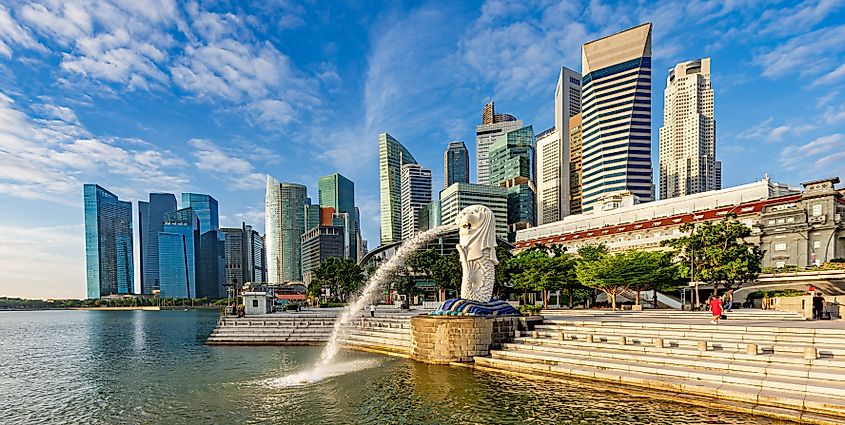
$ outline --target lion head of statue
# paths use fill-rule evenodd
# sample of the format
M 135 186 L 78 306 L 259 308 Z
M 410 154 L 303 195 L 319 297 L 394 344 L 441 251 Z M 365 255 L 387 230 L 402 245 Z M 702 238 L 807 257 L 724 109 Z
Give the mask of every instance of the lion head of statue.
M 472 205 L 463 209 L 456 217 L 456 224 L 459 228 L 460 243 L 459 244 L 467 254 L 467 259 L 469 261 L 478 259 L 485 255 L 485 249 L 488 248 L 487 254 L 494 263 L 497 263 L 495 251 L 496 244 L 495 227 L 495 218 L 491 209 L 482 205 Z

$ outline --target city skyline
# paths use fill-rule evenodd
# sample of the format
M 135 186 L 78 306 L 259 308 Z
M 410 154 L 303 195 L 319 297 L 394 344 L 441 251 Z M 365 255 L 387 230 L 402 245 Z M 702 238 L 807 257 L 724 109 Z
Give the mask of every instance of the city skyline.
M 138 200 L 153 192 L 211 192 L 220 202 L 221 226 L 237 226 L 243 221 L 263 228 L 263 174 L 306 185 L 313 195 L 318 176 L 338 171 L 357 183 L 363 237 L 377 246 L 379 209 L 376 134 L 388 131 L 410 150 L 422 166 L 432 169 L 434 181 L 442 181 L 441 156 L 449 140 L 473 140 L 480 108 L 490 100 L 538 130 L 552 127 L 554 118 L 547 101 L 561 65 L 579 71 L 581 44 L 644 22 L 654 22 L 651 143 L 653 168 L 657 168 L 657 131 L 662 124 L 663 92 L 668 71 L 676 63 L 709 56 L 719 64 L 712 77 L 716 96 L 717 143 L 725 187 L 756 180 L 765 172 L 794 185 L 822 174 L 845 174 L 837 163 L 845 144 L 845 111 L 836 99 L 845 69 L 841 64 L 845 49 L 828 43 L 845 35 L 842 9 L 809 2 L 764 10 L 766 6 L 709 6 L 701 9 L 603 4 L 523 8 L 492 3 L 449 5 L 421 4 L 404 9 L 373 6 L 372 16 L 391 17 L 389 27 L 371 31 L 351 13 L 349 27 L 367 40 L 358 47 L 338 37 L 318 38 L 319 51 L 307 51 L 296 42 L 319 30 L 318 11 L 282 10 L 271 16 L 259 9 L 229 11 L 162 7 L 156 16 L 118 9 L 112 19 L 135 17 L 153 25 L 140 29 L 105 20 L 105 15 L 83 10 L 96 25 L 86 26 L 57 11 L 54 19 L 67 25 L 47 26 L 36 8 L 16 4 L 0 9 L 10 20 L 9 33 L 0 34 L 0 114 L 5 124 L 0 129 L 1 202 L 0 223 L 4 231 L 0 264 L 0 295 L 65 298 L 83 296 L 85 270 L 80 187 L 87 182 L 99 183 L 123 199 Z M 216 63 L 202 60 L 222 46 L 241 53 L 237 79 L 228 81 L 213 72 Z M 158 28 L 177 34 L 170 46 L 159 46 L 154 58 L 140 48 L 144 41 L 155 43 Z M 135 55 L 114 69 L 97 60 L 121 48 Z M 481 36 L 504 40 L 498 46 L 518 60 L 507 67 Z M 27 273 L 34 261 L 49 258 L 55 269 L 39 277 Z M 266 24 L 246 28 L 247 14 L 263 22 L 288 21 L 282 30 L 268 32 Z M 337 105 L 337 115 L 309 126 L 310 117 L 325 114 L 325 104 Z M 107 44 L 79 44 L 75 41 L 126 33 Z M 227 18 L 231 27 L 243 29 L 241 36 L 202 22 L 222 22 Z M 281 64 L 269 78 L 255 78 L 266 63 Z M 523 47 L 533 44 L 547 48 L 539 58 Z M 188 73 L 211 76 L 210 84 L 202 85 Z M 702 28 L 694 35 L 682 33 L 686 24 Z M 406 86 L 411 92 L 377 89 Z M 413 45 L 419 57 L 404 56 Z M 442 32 L 445 25 L 466 31 Z M 752 154 L 762 159 L 746 164 Z M 183 18 L 187 29 L 176 29 Z

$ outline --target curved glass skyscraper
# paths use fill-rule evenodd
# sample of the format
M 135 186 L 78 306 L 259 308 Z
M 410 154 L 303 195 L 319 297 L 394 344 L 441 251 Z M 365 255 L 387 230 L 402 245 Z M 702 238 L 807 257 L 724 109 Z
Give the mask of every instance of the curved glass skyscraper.
M 305 206 L 307 202 L 307 190 L 304 185 L 293 183 L 283 183 L 268 175 L 267 180 L 265 204 L 265 244 L 267 255 L 267 279 L 269 283 L 282 283 L 302 280 L 301 265 L 301 238 L 305 230 Z
M 380 185 L 380 237 L 382 245 L 399 241 L 401 240 L 402 224 L 401 201 L 401 166 L 408 164 L 416 164 L 417 162 L 408 150 L 397 140 L 385 132 L 379 135 L 379 163 Z

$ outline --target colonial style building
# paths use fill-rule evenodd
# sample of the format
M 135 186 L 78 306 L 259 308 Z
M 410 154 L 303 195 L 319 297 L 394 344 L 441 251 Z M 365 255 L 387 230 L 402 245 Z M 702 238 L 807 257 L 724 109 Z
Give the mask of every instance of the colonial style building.
M 637 204 L 632 194 L 619 195 L 612 199 L 606 198 L 603 205 L 593 213 L 570 216 L 560 221 L 523 230 L 517 233 L 516 250 L 525 249 L 539 243 L 565 246 L 572 253 L 581 245 L 603 243 L 612 251 L 632 249 L 661 249 L 661 242 L 681 236 L 680 226 L 685 223 L 719 220 L 729 214 L 736 214 L 739 221 L 752 228 L 751 242 L 758 244 L 766 251 L 763 263 L 763 267 L 806 266 L 823 263 L 832 259 L 845 257 L 845 198 L 833 186 L 839 182 L 839 177 L 829 178 L 803 183 L 803 191 L 775 182 L 766 177 L 759 182 L 649 203 Z

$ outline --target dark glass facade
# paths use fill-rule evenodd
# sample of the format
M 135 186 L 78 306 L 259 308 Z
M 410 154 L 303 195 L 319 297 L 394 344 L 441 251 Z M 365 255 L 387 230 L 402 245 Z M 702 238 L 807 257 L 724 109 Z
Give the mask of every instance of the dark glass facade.
M 225 248 L 225 238 L 222 232 L 218 230 L 211 230 L 202 234 L 200 239 L 199 272 L 197 283 L 197 298 L 220 298 L 225 296 L 226 263 Z
M 200 241 L 199 220 L 192 208 L 184 208 L 179 210 L 165 214 L 163 229 L 159 234 L 159 268 L 161 297 L 184 298 L 197 298 L 198 255 L 200 248 Z
M 96 184 L 85 184 L 83 188 L 86 260 L 86 276 L 87 298 L 94 299 L 113 294 L 130 294 L 134 292 L 132 211 L 131 203 L 118 200 L 117 196 Z
M 449 143 L 448 147 L 444 154 L 444 188 L 456 182 L 465 183 L 470 183 L 469 158 L 468 150 L 463 141 L 454 141 Z
M 182 208 L 192 208 L 198 217 L 200 225 L 200 233 L 203 234 L 211 230 L 219 230 L 219 217 L 218 204 L 217 200 L 209 195 L 192 193 L 182 193 Z
M 159 266 L 158 234 L 163 230 L 164 214 L 177 210 L 177 201 L 175 195 L 167 193 L 150 193 L 149 202 L 139 201 L 139 229 L 141 294 L 150 294 L 155 290 L 159 290 L 160 283 Z
M 356 215 L 356 211 L 354 191 L 354 182 L 343 176 L 338 173 L 326 176 L 323 176 L 318 179 L 318 194 L 320 206 L 334 208 L 335 213 L 345 213 L 350 215 L 350 224 L 345 230 L 345 244 L 348 248 L 348 258 L 357 261 L 357 235 L 361 232 L 357 225 L 358 221 Z

